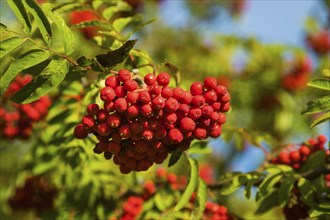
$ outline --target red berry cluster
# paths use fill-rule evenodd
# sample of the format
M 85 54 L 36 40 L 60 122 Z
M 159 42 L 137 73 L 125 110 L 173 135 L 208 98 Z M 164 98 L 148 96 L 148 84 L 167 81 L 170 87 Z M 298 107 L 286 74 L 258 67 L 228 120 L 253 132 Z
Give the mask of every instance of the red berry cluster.
M 303 57 L 305 58 L 298 59 L 294 61 L 294 64 L 290 71 L 282 77 L 281 82 L 283 88 L 290 91 L 295 91 L 304 88 L 307 84 L 308 83 L 312 68 L 311 61 L 308 57 Z
M 98 15 L 92 10 L 81 10 L 79 11 L 74 11 L 69 14 L 69 22 L 74 25 L 79 23 L 91 21 L 98 20 L 100 19 Z M 99 28 L 95 26 L 90 26 L 88 27 L 80 28 L 81 33 L 88 39 L 90 39 L 96 36 L 98 33 Z
M 120 218 L 120 220 L 135 220 L 138 215 L 139 215 L 143 208 L 143 204 L 144 200 L 140 197 L 136 196 L 130 196 L 125 203 L 123 207 L 123 210 L 124 212 Z
M 33 176 L 26 179 L 24 186 L 16 189 L 15 194 L 8 200 L 8 204 L 15 210 L 17 209 L 26 210 L 34 210 L 38 212 L 36 213 L 40 213 L 43 211 L 52 210 L 54 207 L 54 200 L 57 194 L 57 191 L 45 178 L 37 176 Z
M 206 204 L 204 213 L 202 219 L 205 220 L 232 220 L 234 219 L 228 212 L 227 208 L 218 204 L 211 202 L 207 202 Z
M 90 133 L 95 134 L 99 141 L 94 150 L 97 154 L 103 152 L 108 160 L 114 155 L 114 163 L 120 166 L 120 172 L 125 173 L 132 171 L 145 171 L 154 163 L 160 164 L 167 158 L 168 154 L 178 149 L 184 151 L 188 149 L 193 139 L 203 140 L 209 137 L 215 138 L 220 136 L 223 124 L 226 120 L 225 114 L 230 108 L 230 96 L 225 87 L 217 84 L 217 80 L 213 77 L 207 77 L 203 83 L 195 82 L 190 86 L 190 91 L 186 91 L 179 87 L 173 88 L 169 87 L 170 75 L 166 73 L 156 75 L 149 73 L 144 78 L 145 88 L 140 89 L 136 81 L 132 79 L 132 73 L 122 68 L 116 76 L 111 76 L 106 79 L 104 88 L 100 92 L 100 97 L 104 104 L 102 109 L 95 103 L 90 104 L 87 108 L 88 115 L 84 116 L 81 124 L 77 125 L 74 131 L 74 136 L 83 139 Z
M 290 145 L 281 151 L 277 157 L 272 159 L 271 162 L 275 164 L 285 164 L 290 166 L 295 169 L 299 169 L 302 165 L 302 164 L 306 162 L 309 156 L 313 153 L 317 151 L 324 150 L 324 145 L 326 142 L 326 138 L 324 135 L 320 135 L 315 139 L 309 139 L 308 143 L 303 143 L 297 148 L 293 148 L 296 146 Z
M 320 55 L 324 55 L 330 52 L 330 31 L 325 29 L 318 32 L 309 33 L 306 38 L 307 45 L 317 54 Z
M 34 123 L 44 119 L 48 112 L 48 108 L 49 108 L 51 104 L 51 99 L 47 96 L 43 96 L 38 100 L 34 102 L 27 104 L 17 104 L 9 101 L 9 97 L 15 93 L 32 80 L 32 77 L 29 75 L 24 75 L 22 76 L 17 76 L 9 86 L 5 92 L 1 101 L 2 105 L 0 108 L 0 138 L 4 138 L 10 140 L 16 138 L 21 138 L 25 139 L 29 138 L 32 132 L 32 128 Z

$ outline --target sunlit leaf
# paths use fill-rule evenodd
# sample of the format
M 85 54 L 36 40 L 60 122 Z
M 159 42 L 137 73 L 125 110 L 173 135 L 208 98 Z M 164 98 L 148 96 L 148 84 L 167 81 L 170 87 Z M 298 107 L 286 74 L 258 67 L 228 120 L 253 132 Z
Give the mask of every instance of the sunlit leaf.
M 10 83 L 16 76 L 18 74 L 23 71 L 23 70 L 33 66 L 44 61 L 49 57 L 49 53 L 48 51 L 40 50 L 34 49 L 36 50 L 31 50 L 21 55 L 11 63 L 6 71 L 1 78 L 0 85 L 0 95 L 2 95 L 5 90 L 6 90 Z
M 311 124 L 310 127 L 312 127 L 312 128 L 320 124 L 330 120 L 330 112 L 327 112 L 323 114 L 314 119 Z
M 330 95 L 327 95 L 312 101 L 310 101 L 307 103 L 307 107 L 306 110 L 303 111 L 302 114 L 311 114 L 318 113 L 324 111 L 330 110 Z
M 13 38 L 9 38 L 0 42 L 0 59 L 2 58 L 9 53 L 21 45 L 24 41 L 25 40 L 19 37 L 11 37 Z
M 33 80 L 12 96 L 11 100 L 17 103 L 23 103 L 23 104 L 32 102 L 36 100 L 45 95 L 57 87 L 64 79 L 66 75 L 69 70 L 69 63 L 65 60 L 52 60 L 48 66 L 41 72 L 42 73 L 33 79 Z
M 19 21 L 23 24 L 25 33 L 29 33 L 31 30 L 31 24 L 28 15 L 26 11 L 22 0 L 7 0 L 7 2 L 10 7 Z
M 307 84 L 308 86 L 324 90 L 330 91 L 330 80 L 325 78 L 321 79 L 316 79 L 312 81 Z
M 295 179 L 292 174 L 291 176 L 286 176 L 282 181 L 281 185 L 279 189 L 279 202 L 281 207 L 284 207 L 287 203 L 290 197 L 292 188 L 293 188 L 295 181 Z
M 205 207 L 207 200 L 208 196 L 207 198 L 208 191 L 207 187 L 203 179 L 199 178 L 198 179 L 198 184 L 197 189 L 196 196 L 194 204 L 194 208 L 192 214 L 191 219 L 201 219 L 202 216 L 205 209 Z

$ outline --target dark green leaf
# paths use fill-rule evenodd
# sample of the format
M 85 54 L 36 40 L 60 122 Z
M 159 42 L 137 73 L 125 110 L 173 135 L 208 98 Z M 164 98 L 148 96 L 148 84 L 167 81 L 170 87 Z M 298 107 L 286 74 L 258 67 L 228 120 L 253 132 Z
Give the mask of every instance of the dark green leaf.
M 314 153 L 313 153 L 303 165 L 299 171 L 301 173 L 307 172 L 308 171 L 312 171 L 321 167 L 325 165 L 326 161 L 326 155 L 325 151 L 319 151 Z
M 42 6 L 46 13 L 49 18 L 54 22 L 58 29 L 61 34 L 62 39 L 64 46 L 65 53 L 68 55 L 72 53 L 74 50 L 74 39 L 73 35 L 71 31 L 66 24 L 66 23 L 63 18 L 55 13 L 52 12 L 53 5 L 49 3 L 47 3 Z
M 113 51 L 111 51 L 106 54 L 97 55 L 96 58 L 97 60 L 102 66 L 107 67 L 111 67 L 115 66 L 115 65 L 123 62 L 128 56 L 130 51 L 134 46 L 136 44 L 137 40 L 129 40 L 121 47 L 120 48 Z
M 7 0 L 8 4 L 18 19 L 23 25 L 24 27 L 24 31 L 25 33 L 29 33 L 31 30 L 31 24 L 28 15 L 26 11 L 23 3 L 22 0 Z
M 204 180 L 199 177 L 198 180 L 198 184 L 194 206 L 192 214 L 191 219 L 201 219 L 206 206 L 208 190 Z
M 91 66 L 93 63 L 93 59 L 87 58 L 84 56 L 83 56 L 77 59 L 77 61 L 78 65 L 82 67 L 84 67 Z
M 178 211 L 182 209 L 189 201 L 192 195 L 195 190 L 198 183 L 198 167 L 197 162 L 196 160 L 189 157 L 187 157 L 190 167 L 190 175 L 188 183 L 186 188 L 181 197 L 176 205 L 174 209 L 174 211 Z
M 69 70 L 69 63 L 65 60 L 52 60 L 48 66 L 43 70 L 41 74 L 34 78 L 31 82 L 26 85 L 13 96 L 11 100 L 17 103 L 24 103 L 22 104 L 29 103 L 35 101 L 41 97 L 45 95 L 57 87 L 64 79 L 66 75 Z
M 2 31 L 7 29 L 7 26 L 2 23 L 0 23 L 0 30 L 2 30 Z
M 312 184 L 307 180 L 303 178 L 300 178 L 298 181 L 298 187 L 301 194 L 301 196 L 304 200 L 309 201 L 313 199 L 313 196 L 314 192 Z
M 15 49 L 21 45 L 24 41 L 22 38 L 18 37 L 11 37 L 13 38 L 9 38 L 0 42 L 0 59 Z
M 311 114 L 318 113 L 324 111 L 330 110 L 330 95 L 327 95 L 312 101 L 309 101 L 307 104 L 307 108 L 306 110 L 301 113 L 303 114 Z
M 264 213 L 268 211 L 276 206 L 278 206 L 278 193 L 280 193 L 276 190 L 272 190 L 267 196 L 262 198 L 262 200 L 260 200 L 256 214 L 260 214 Z
M 325 78 L 321 79 L 316 79 L 311 82 L 310 82 L 307 84 L 308 86 L 324 90 L 330 91 L 330 80 Z
M 330 120 L 330 112 L 327 112 L 319 116 L 313 120 L 310 126 L 312 128 L 322 123 Z
M 276 184 L 283 178 L 282 173 L 277 173 L 273 175 L 267 175 L 264 179 L 260 185 L 256 196 L 256 200 L 257 202 L 264 197 L 272 190 L 275 185 Z
M 289 200 L 291 192 L 295 182 L 295 178 L 291 175 L 292 176 L 286 176 L 283 180 L 279 189 L 279 201 L 280 205 L 282 208 L 286 205 Z
M 39 5 L 35 0 L 26 0 L 24 1 L 25 3 L 26 9 L 31 13 L 34 18 L 41 33 L 43 38 L 48 45 L 50 45 L 51 41 L 52 33 L 52 29 L 48 19 Z
M 170 167 L 176 164 L 177 162 L 180 158 L 182 154 L 182 151 L 178 150 L 174 151 L 171 155 L 169 162 L 168 167 Z
M 48 51 L 40 50 L 34 49 L 36 50 L 31 50 L 21 55 L 16 59 L 12 62 L 6 71 L 3 75 L 0 82 L 0 95 L 2 95 L 5 90 L 6 90 L 10 83 L 16 76 L 18 74 L 23 71 L 23 70 L 35 65 L 44 61 L 49 57 L 49 53 Z

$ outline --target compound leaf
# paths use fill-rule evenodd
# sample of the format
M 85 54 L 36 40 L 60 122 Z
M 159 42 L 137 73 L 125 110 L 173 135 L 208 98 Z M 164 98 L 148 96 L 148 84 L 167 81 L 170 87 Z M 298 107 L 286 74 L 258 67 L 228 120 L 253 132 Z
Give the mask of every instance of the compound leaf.
M 325 79 L 326 78 L 322 79 L 316 79 L 312 81 L 307 84 L 308 86 L 324 90 L 330 91 L 330 81 L 329 79 Z
M 19 21 L 23 24 L 25 33 L 29 33 L 31 30 L 31 24 L 28 15 L 26 11 L 23 3 L 22 0 L 7 0 L 7 2 L 10 7 Z
M 306 110 L 301 113 L 303 114 L 311 114 L 318 113 L 323 111 L 330 110 L 330 95 L 327 95 L 312 101 L 309 101 L 307 104 L 307 108 Z
M 18 47 L 24 42 L 24 39 L 23 39 L 19 37 L 12 37 L 10 38 L 9 38 L 0 42 L 0 59 Z

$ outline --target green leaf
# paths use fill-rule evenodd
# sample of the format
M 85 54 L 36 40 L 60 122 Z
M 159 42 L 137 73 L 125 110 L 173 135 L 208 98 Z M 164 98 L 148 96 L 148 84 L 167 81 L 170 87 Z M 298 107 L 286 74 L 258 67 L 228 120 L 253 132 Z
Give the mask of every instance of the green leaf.
M 125 42 L 123 46 L 113 51 L 111 51 L 106 54 L 101 54 L 96 56 L 97 61 L 103 66 L 106 67 L 112 67 L 118 64 L 123 62 L 128 56 L 130 51 L 134 46 L 137 42 L 137 40 L 130 40 L 126 42 Z
M 194 206 L 191 218 L 189 219 L 201 219 L 204 212 L 207 200 L 208 189 L 207 188 L 206 184 L 203 179 L 202 180 L 199 176 L 198 181 L 198 185 L 196 194 L 196 198 L 194 204 Z
M 24 1 L 25 3 L 26 9 L 31 13 L 35 20 L 45 42 L 49 45 L 51 44 L 52 30 L 51 26 L 48 19 L 39 5 L 35 0 L 26 0 Z
M 275 185 L 276 184 L 283 178 L 282 173 L 278 173 L 274 175 L 270 175 L 266 176 L 260 185 L 258 191 L 256 195 L 256 200 L 257 202 L 264 197 L 272 190 Z
M 47 51 L 35 49 L 36 50 L 31 50 L 21 55 L 11 63 L 6 71 L 3 75 L 0 82 L 0 95 L 2 95 L 5 90 L 6 90 L 10 83 L 15 77 L 18 74 L 23 71 L 23 70 L 45 61 L 49 56 L 49 52 Z
M 256 214 L 260 214 L 264 213 L 278 205 L 278 190 L 272 190 L 267 196 L 262 198 L 259 203 L 258 208 L 256 211 Z
M 52 60 L 48 66 L 41 72 L 42 73 L 33 79 L 33 80 L 12 96 L 11 100 L 17 103 L 21 103 L 26 104 L 38 100 L 40 97 L 45 95 L 57 87 L 64 79 L 66 75 L 69 70 L 70 64 L 65 60 Z
M 61 34 L 62 39 L 64 46 L 65 53 L 68 55 L 71 54 L 74 50 L 74 39 L 73 35 L 71 31 L 66 24 L 66 23 L 63 18 L 55 13 L 52 12 L 53 7 L 55 6 L 51 5 L 53 4 L 47 3 L 42 6 L 45 11 L 45 12 L 50 19 L 54 22 L 58 29 Z
M 13 38 L 9 38 L 0 42 L 0 59 L 2 58 L 9 53 L 21 45 L 24 41 L 22 38 L 18 37 L 11 37 Z
M 301 113 L 303 114 L 311 114 L 318 113 L 324 111 L 330 110 L 330 95 L 327 95 L 312 101 L 309 101 L 307 104 L 307 108 L 306 110 Z
M 327 112 L 319 116 L 315 119 L 312 122 L 310 126 L 312 128 L 320 124 L 329 120 L 330 120 L 330 112 Z
M 145 26 L 157 20 L 156 18 L 152 19 L 151 19 L 135 27 L 126 37 L 126 39 L 129 39 L 133 34 L 141 29 Z
M 330 80 L 328 79 L 322 78 L 324 79 L 316 79 L 308 83 L 307 85 L 311 87 L 320 89 L 328 91 L 330 91 Z
M 31 30 L 31 24 L 28 15 L 26 11 L 23 3 L 22 0 L 7 0 L 7 2 L 10 7 L 19 21 L 23 24 L 25 33 L 29 33 Z
M 161 211 L 164 211 L 171 207 L 174 204 L 175 200 L 173 194 L 169 193 L 164 190 L 160 190 L 162 191 L 157 192 L 154 199 L 156 207 Z
M 314 170 L 319 168 L 320 167 L 324 166 L 326 163 L 326 155 L 325 151 L 318 151 L 314 153 L 313 153 L 303 165 L 299 171 L 300 173 L 304 173 L 305 172 Z
M 190 176 L 189 181 L 186 188 L 178 202 L 174 208 L 174 211 L 178 211 L 182 209 L 189 201 L 192 195 L 195 190 L 198 183 L 198 167 L 197 162 L 196 160 L 189 157 L 187 157 L 190 167 Z
M 120 17 L 122 18 L 117 18 L 113 23 L 113 27 L 116 31 L 117 32 L 121 32 L 133 19 L 133 17 Z
M 182 151 L 178 150 L 174 151 L 171 155 L 169 162 L 168 167 L 170 167 L 176 164 L 177 162 L 180 158 L 182 154 Z
M 301 194 L 301 196 L 304 200 L 308 201 L 312 200 L 314 192 L 312 184 L 307 180 L 303 178 L 300 178 L 298 181 L 298 187 Z
M 286 176 L 283 180 L 279 189 L 279 201 L 280 205 L 282 208 L 286 205 L 289 200 L 291 192 L 295 182 L 295 178 L 291 175 L 292 176 Z
M 146 52 L 139 51 L 132 49 L 130 52 L 131 55 L 143 58 L 147 60 L 151 63 L 153 63 L 153 62 L 152 60 Z

